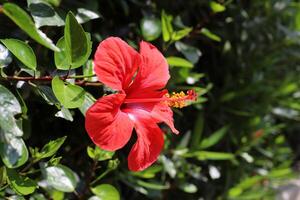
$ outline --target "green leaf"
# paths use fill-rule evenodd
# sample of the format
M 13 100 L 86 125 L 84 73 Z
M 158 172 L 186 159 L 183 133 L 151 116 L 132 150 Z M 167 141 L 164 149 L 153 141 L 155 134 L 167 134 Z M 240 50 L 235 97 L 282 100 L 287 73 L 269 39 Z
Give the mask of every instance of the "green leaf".
M 84 31 L 82 27 L 77 21 L 75 17 L 72 13 L 73 12 L 69 12 L 66 18 L 66 23 L 64 31 L 64 35 L 65 45 L 66 54 L 71 64 L 72 68 L 74 68 L 78 67 L 78 63 L 85 64 L 83 63 L 87 61 L 87 57 L 86 55 L 90 53 L 90 45 L 88 41 L 89 39 Z
M 192 30 L 192 28 L 188 27 L 186 28 L 185 28 L 181 30 L 173 32 L 171 37 L 172 41 L 177 41 L 183 38 L 189 34 Z
M 220 129 L 215 132 L 210 136 L 207 138 L 203 139 L 201 143 L 200 142 L 200 147 L 201 149 L 205 149 L 210 147 L 216 144 L 224 137 L 227 132 L 229 127 L 228 126 L 224 126 L 224 127 Z
M 202 34 L 209 38 L 209 39 L 219 42 L 221 41 L 221 38 L 217 35 L 213 33 L 209 30 L 206 28 L 202 28 L 200 32 Z
M 36 57 L 33 50 L 32 49 L 28 44 L 20 40 L 14 39 L 2 39 L 1 41 L 9 50 L 14 55 L 27 67 L 30 69 L 35 70 L 36 70 L 37 64 Z
M 85 90 L 82 88 L 78 86 L 67 83 L 61 80 L 60 79 L 60 78 L 56 76 L 56 77 L 53 78 L 52 83 L 52 88 L 55 95 L 61 104 L 67 108 L 77 108 L 81 106 L 83 104 L 85 96 Z
M 21 111 L 21 107 L 16 97 L 7 89 L 1 85 L 0 86 L 0 127 L 6 136 L 6 134 L 8 134 L 17 136 L 21 136 L 23 135 L 23 131 L 18 126 L 16 120 L 14 116 L 22 112 Z
M 156 39 L 160 36 L 162 31 L 161 28 L 161 23 L 159 19 L 152 17 L 146 17 L 141 20 L 141 31 L 143 36 L 145 40 L 150 41 L 152 41 Z
M 229 190 L 229 195 L 230 197 L 234 197 L 238 196 L 243 193 L 243 191 L 254 186 L 254 185 L 258 183 L 265 178 L 263 176 L 259 176 L 257 175 L 255 176 L 249 177 L 240 182 L 239 184 Z
M 166 42 L 167 42 L 172 39 L 171 38 L 171 37 L 173 33 L 173 28 L 172 23 L 173 17 L 171 15 L 167 15 L 164 10 L 163 10 L 161 14 L 161 24 L 162 28 L 161 26 L 163 36 L 163 40 Z
M 76 177 L 76 175 L 72 170 L 65 166 L 61 165 L 59 165 L 55 166 L 47 167 L 44 171 L 45 176 L 48 183 L 51 186 L 57 190 L 64 192 L 73 192 L 75 189 L 77 185 L 78 181 Z
M 202 55 L 201 51 L 197 48 L 193 46 L 188 45 L 179 41 L 178 40 L 175 44 L 176 49 L 184 55 L 190 62 L 194 64 L 197 63 L 201 55 Z
M 41 158 L 45 158 L 53 156 L 58 150 L 62 145 L 67 137 L 65 136 L 60 138 L 59 138 L 55 140 L 51 141 L 44 146 L 41 150 L 40 155 L 39 157 Z
M 102 184 L 95 187 L 91 188 L 92 193 L 94 194 L 102 200 L 120 200 L 120 195 L 117 189 L 113 186 L 109 184 Z
M 192 68 L 193 68 L 193 63 L 192 63 L 187 60 L 183 58 L 177 57 L 175 57 L 171 56 L 173 57 L 168 57 L 166 58 L 169 65 L 170 65 L 174 67 Z
M 102 161 L 107 160 L 112 158 L 115 152 L 113 151 L 108 151 L 100 149 L 97 145 L 94 149 L 90 147 L 87 148 L 87 152 L 90 158 L 91 158 L 95 160 Z
M 168 184 L 163 185 L 163 184 L 156 182 L 146 182 L 141 180 L 137 180 L 137 184 L 143 187 L 148 188 L 154 190 L 166 190 L 170 188 L 170 185 Z
M 9 183 L 12 188 L 16 192 L 19 194 L 23 195 L 27 195 L 32 193 L 36 190 L 37 186 L 36 182 L 27 177 L 20 176 L 16 171 L 11 169 L 7 169 L 7 174 Z
M 154 178 L 157 173 L 158 173 L 163 169 L 162 166 L 158 165 L 153 165 L 155 166 L 150 166 L 150 167 L 142 171 L 132 172 L 131 173 L 132 175 L 146 179 L 150 179 Z
M 79 67 L 83 65 L 88 59 L 91 53 L 92 45 L 90 34 L 86 33 L 87 42 L 88 46 L 88 50 L 83 58 L 83 59 L 73 63 L 71 63 L 70 56 L 68 55 L 68 51 L 67 51 L 64 37 L 60 38 L 58 42 L 57 41 L 57 46 L 62 50 L 59 52 L 55 52 L 54 55 L 55 64 L 57 68 L 58 69 L 65 70 L 74 69 Z
M 199 112 L 197 117 L 195 123 L 192 134 L 191 144 L 191 148 L 193 149 L 197 149 L 201 139 L 204 127 L 204 119 L 203 112 Z
M 54 51 L 59 51 L 59 47 L 58 49 L 53 43 L 45 34 L 35 27 L 35 26 L 32 20 L 28 14 L 21 8 L 17 5 L 12 3 L 5 3 L 3 6 L 3 10 L 4 14 L 8 16 L 15 23 L 34 40 L 48 48 Z
M 26 162 L 28 159 L 28 151 L 23 139 L 17 137 L 11 136 L 6 136 L 0 143 L 0 155 L 4 164 L 9 168 L 16 168 L 21 166 L 26 163 Z M 3 134 L 3 131 L 2 133 L 0 129 L 0 134 Z
M 226 10 L 226 7 L 221 4 L 218 3 L 214 1 L 211 1 L 210 4 L 210 6 L 213 12 L 216 13 L 222 12 Z
M 231 153 L 220 152 L 204 151 L 193 151 L 195 152 L 188 153 L 183 156 L 188 157 L 195 157 L 199 160 L 231 160 L 235 158 L 235 155 Z
M 31 14 L 35 22 L 35 24 L 37 28 L 44 26 L 62 26 L 64 25 L 64 21 L 57 13 L 54 9 L 51 4 L 44 0 L 27 0 L 28 7 Z

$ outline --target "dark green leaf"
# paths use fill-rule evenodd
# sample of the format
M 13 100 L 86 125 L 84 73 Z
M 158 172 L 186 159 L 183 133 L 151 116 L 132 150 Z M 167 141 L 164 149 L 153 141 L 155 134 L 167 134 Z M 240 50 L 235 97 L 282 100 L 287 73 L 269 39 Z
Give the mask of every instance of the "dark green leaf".
M 66 23 L 64 31 L 64 37 L 66 54 L 71 64 L 72 68 L 74 68 L 78 67 L 78 63 L 80 63 L 80 65 L 79 66 L 85 63 L 88 60 L 87 53 L 89 57 L 89 54 L 90 50 L 89 50 L 91 46 L 88 41 L 89 39 L 84 31 L 82 27 L 77 21 L 75 17 L 72 13 L 73 12 L 69 12 L 66 19 Z
M 46 47 L 55 51 L 59 51 L 59 47 L 58 49 L 49 38 L 42 32 L 36 28 L 32 20 L 28 14 L 21 8 L 15 4 L 11 3 L 5 3 L 3 6 L 3 11 L 5 15 L 6 15 L 19 26 L 22 30 L 26 32 L 30 37 Z
M 197 63 L 202 54 L 200 50 L 197 48 L 186 44 L 178 41 L 178 42 L 175 43 L 175 45 L 176 49 L 182 53 L 190 62 L 194 64 Z

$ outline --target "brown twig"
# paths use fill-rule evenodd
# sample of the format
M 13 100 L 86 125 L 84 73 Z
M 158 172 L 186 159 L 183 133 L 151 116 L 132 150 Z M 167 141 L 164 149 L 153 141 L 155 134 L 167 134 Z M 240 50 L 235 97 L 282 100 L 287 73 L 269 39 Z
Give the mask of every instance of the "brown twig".
M 12 76 L 7 76 L 5 77 L 0 77 L 0 80 L 3 81 L 17 81 L 34 82 L 38 82 L 47 84 L 51 83 L 51 82 L 54 77 L 50 76 L 36 77 L 30 77 Z M 76 85 L 85 86 L 99 86 L 103 85 L 102 83 L 98 82 L 91 82 L 84 80 L 76 80 L 75 83 Z M 65 77 L 65 76 L 63 77 L 59 77 L 63 80 L 68 79 L 77 79 L 74 77 L 75 78 L 69 77 Z

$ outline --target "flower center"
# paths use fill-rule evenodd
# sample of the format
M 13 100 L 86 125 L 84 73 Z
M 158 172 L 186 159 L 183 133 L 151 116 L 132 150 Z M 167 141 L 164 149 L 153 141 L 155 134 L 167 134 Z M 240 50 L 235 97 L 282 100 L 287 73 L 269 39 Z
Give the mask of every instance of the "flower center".
M 185 93 L 182 91 L 178 93 L 173 92 L 172 94 L 166 94 L 160 98 L 152 98 L 134 99 L 126 99 L 124 100 L 124 104 L 141 103 L 164 103 L 170 107 L 181 108 L 187 106 L 187 104 L 186 103 L 190 101 L 194 101 L 197 99 L 197 95 L 195 91 L 193 90 L 189 90 Z
M 197 95 L 195 91 L 193 90 L 189 90 L 185 93 L 182 91 L 178 93 L 173 92 L 172 94 L 166 94 L 167 100 L 166 102 L 169 107 L 181 108 L 187 106 L 186 102 L 191 101 L 195 101 L 197 99 Z

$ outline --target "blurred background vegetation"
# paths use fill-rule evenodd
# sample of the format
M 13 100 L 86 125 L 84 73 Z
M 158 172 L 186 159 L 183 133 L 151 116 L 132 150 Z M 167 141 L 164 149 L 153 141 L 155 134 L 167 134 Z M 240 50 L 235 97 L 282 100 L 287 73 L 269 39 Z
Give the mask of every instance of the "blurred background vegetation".
M 299 67 L 300 29 L 300 3 L 295 0 L 221 0 L 217 1 L 197 0 L 190 1 L 182 0 L 171 1 L 137 0 L 88 0 L 84 1 L 64 0 L 45 0 L 7 1 L 1 0 L 2 5 L 8 2 L 16 4 L 32 17 L 35 25 L 56 43 L 63 36 L 65 19 L 68 11 L 72 11 L 92 40 L 92 51 L 88 61 L 79 68 L 71 70 L 72 75 L 91 75 L 93 55 L 99 42 L 110 36 L 119 36 L 136 48 L 140 40 L 149 41 L 161 50 L 169 62 L 171 74 L 168 89 L 172 91 L 195 89 L 199 95 L 198 100 L 188 107 L 174 111 L 175 125 L 180 132 L 178 136 L 171 134 L 169 130 L 162 125 L 166 133 L 165 148 L 158 161 L 152 166 L 144 171 L 135 173 L 128 171 L 126 160 L 131 144 L 114 154 L 95 148 L 85 131 L 84 124 L 84 106 L 89 106 L 93 98 L 87 94 L 84 105 L 77 109 L 67 109 L 58 102 L 49 85 L 11 80 L 7 82 L 6 76 L 34 76 L 32 72 L 11 54 L 5 54 L 5 46 L 0 50 L 1 74 L 0 84 L 10 90 L 17 98 L 22 108 L 22 116 L 16 116 L 23 124 L 23 138 L 30 153 L 25 165 L 12 167 L 5 160 L 5 155 L 1 154 L 3 162 L 1 170 L 1 194 L 4 199 L 94 199 L 203 199 L 207 200 L 222 199 L 275 199 L 278 187 L 290 179 L 298 176 L 299 170 L 300 90 Z M 61 71 L 50 49 L 26 32 L 26 23 L 18 24 L 19 16 L 15 20 L 1 8 L 0 23 L 0 38 L 15 38 L 28 43 L 32 48 L 37 58 L 38 64 L 35 76 L 66 75 L 67 71 Z M 104 87 L 84 85 L 84 89 L 95 98 L 99 98 L 110 89 Z M 51 156 L 40 156 L 44 149 L 38 150 L 50 141 L 59 138 L 50 149 L 55 150 Z M 63 171 L 64 180 L 50 175 L 56 166 Z M 22 180 L 25 176 L 36 184 L 29 185 Z M 85 81 L 96 82 L 95 78 L 86 78 Z M 22 191 L 22 183 L 26 190 Z M 65 188 L 69 183 L 72 187 Z

